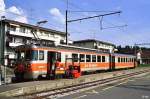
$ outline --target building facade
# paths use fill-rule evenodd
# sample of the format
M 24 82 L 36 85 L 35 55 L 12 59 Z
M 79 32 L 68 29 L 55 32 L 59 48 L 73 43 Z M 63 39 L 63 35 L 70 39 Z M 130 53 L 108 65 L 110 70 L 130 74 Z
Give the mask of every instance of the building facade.
M 87 48 L 98 49 L 103 52 L 107 52 L 112 53 L 114 51 L 115 47 L 115 45 L 110 43 L 97 40 L 93 39 L 88 39 L 84 40 L 75 41 L 72 43 L 76 46 L 85 47 Z
M 11 20 L 5 19 L 6 20 L 2 20 L 0 24 L 0 56 L 0 63 L 3 64 L 4 64 L 4 61 L 3 61 L 6 55 L 9 59 L 14 59 L 15 57 L 15 47 L 19 46 L 19 45 L 35 43 L 39 42 L 41 44 L 47 46 L 52 44 L 56 44 L 65 43 L 65 34 L 66 36 L 65 32 L 62 32 L 46 28 L 41 27 L 34 25 L 27 24 Z

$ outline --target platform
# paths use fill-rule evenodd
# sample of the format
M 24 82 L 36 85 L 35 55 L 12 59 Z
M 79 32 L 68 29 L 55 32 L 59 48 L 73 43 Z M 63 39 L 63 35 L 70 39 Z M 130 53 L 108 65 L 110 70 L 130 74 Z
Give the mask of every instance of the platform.
M 125 70 L 110 72 L 100 73 L 98 74 L 86 75 L 79 77 L 81 78 L 71 79 L 63 79 L 51 80 L 35 81 L 25 82 L 21 83 L 17 83 L 5 85 L 1 85 L 0 88 L 0 96 L 13 96 L 27 94 L 38 92 L 49 90 L 62 87 L 66 86 L 73 85 L 81 83 L 84 83 L 92 81 L 104 79 L 112 77 L 121 75 L 123 74 L 132 72 L 140 69 L 145 69 L 143 68 L 138 68 L 136 69 Z

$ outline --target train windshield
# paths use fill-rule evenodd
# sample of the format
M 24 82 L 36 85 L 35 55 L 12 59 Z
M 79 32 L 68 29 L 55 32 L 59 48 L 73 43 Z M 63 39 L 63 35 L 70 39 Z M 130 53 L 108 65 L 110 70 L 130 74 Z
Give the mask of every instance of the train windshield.
M 24 51 L 17 51 L 17 59 L 20 60 L 37 60 L 38 58 L 38 51 L 31 50 L 28 50 Z

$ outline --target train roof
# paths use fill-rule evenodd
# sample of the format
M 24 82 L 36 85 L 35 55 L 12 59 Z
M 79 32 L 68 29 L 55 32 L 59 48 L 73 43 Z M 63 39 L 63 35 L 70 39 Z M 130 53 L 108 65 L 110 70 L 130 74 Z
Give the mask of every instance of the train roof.
M 16 49 L 20 49 L 31 48 L 39 48 L 50 49 L 50 48 L 55 50 L 59 50 L 63 49 L 67 50 L 71 50 L 83 52 L 89 52 L 100 53 L 103 54 L 101 53 L 106 54 L 110 54 L 107 52 L 103 52 L 99 50 L 95 49 L 88 48 L 75 46 L 68 45 L 64 45 L 60 44 L 56 46 L 52 45 L 53 46 L 42 46 L 33 44 L 29 44 L 27 45 L 22 45 L 17 47 Z
M 133 57 L 137 57 L 135 55 L 127 54 L 115 53 L 113 53 L 113 55 L 118 56 L 124 56 Z
M 50 48 L 54 50 L 59 50 L 63 49 L 67 50 L 71 50 L 83 52 L 91 52 L 103 54 L 111 54 L 107 52 L 103 52 L 99 50 L 95 49 L 88 48 L 75 46 L 68 45 L 64 45 L 60 44 L 56 46 L 52 45 L 53 46 L 42 46 L 33 44 L 29 44 L 27 45 L 22 45 L 17 47 L 16 49 L 20 49 L 31 48 L 41 48 L 50 49 Z M 112 55 L 118 56 L 122 56 L 135 57 L 135 55 L 126 54 L 116 53 L 112 53 Z

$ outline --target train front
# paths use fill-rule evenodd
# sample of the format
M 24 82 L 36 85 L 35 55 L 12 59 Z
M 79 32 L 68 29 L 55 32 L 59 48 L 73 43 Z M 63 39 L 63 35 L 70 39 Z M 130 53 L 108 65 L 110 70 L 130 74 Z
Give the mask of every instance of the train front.
M 25 79 L 31 79 L 35 78 L 32 76 L 34 76 L 32 72 L 31 63 L 32 65 L 33 60 L 36 60 L 36 57 L 38 53 L 35 53 L 37 52 L 30 49 L 31 48 L 27 48 L 23 47 L 25 48 L 17 48 L 16 51 L 16 58 L 14 71 L 15 75 L 17 81 L 23 81 Z

